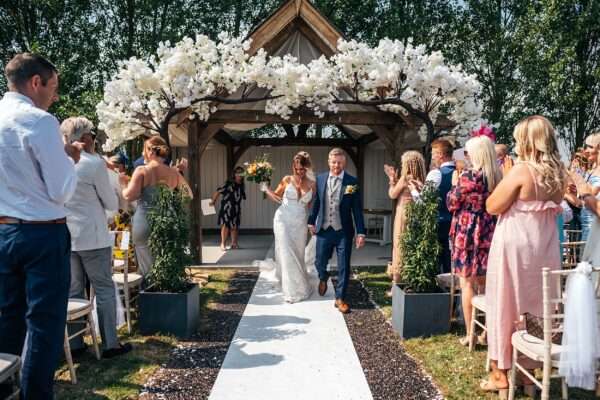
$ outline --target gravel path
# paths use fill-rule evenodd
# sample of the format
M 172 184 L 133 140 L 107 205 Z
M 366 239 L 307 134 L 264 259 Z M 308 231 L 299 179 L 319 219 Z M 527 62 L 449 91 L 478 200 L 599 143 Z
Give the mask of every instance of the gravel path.
M 433 384 L 430 378 L 423 373 L 421 368 L 405 351 L 400 340 L 379 310 L 371 303 L 367 292 L 357 280 L 351 280 L 349 288 L 349 302 L 352 306 L 352 312 L 345 316 L 346 322 L 355 347 L 373 396 L 374 400 L 419 399 L 427 400 L 436 399 L 444 398 Z
M 200 331 L 197 338 L 190 341 L 181 342 L 171 355 L 170 359 L 151 377 L 145 385 L 140 395 L 140 400 L 169 399 L 207 399 L 210 393 L 237 327 L 258 277 L 258 272 L 238 272 L 230 281 L 228 290 L 201 321 Z

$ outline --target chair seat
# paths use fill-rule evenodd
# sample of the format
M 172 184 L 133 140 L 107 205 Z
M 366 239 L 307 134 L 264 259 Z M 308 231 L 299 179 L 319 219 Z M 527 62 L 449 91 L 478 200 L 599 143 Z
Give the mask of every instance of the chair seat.
M 113 266 L 117 268 L 123 268 L 125 261 L 121 259 L 115 259 L 113 262 Z
M 481 311 L 486 312 L 486 302 L 485 295 L 477 295 L 472 298 L 471 304 L 472 302 L 472 306 Z
M 143 280 L 143 276 L 139 274 L 135 273 L 128 273 L 128 284 L 132 286 L 136 286 L 140 284 Z M 120 285 L 124 285 L 125 277 L 125 275 L 121 273 L 116 273 L 112 275 L 112 278 L 114 282 Z
M 87 309 L 88 308 L 92 308 L 90 301 L 84 299 L 80 299 L 70 298 L 68 301 L 68 307 L 67 311 L 68 317 L 72 315 L 77 314 Z
M 513 345 L 518 351 L 534 361 L 543 362 L 544 356 L 544 341 L 528 333 L 524 329 L 513 333 L 511 341 Z M 560 345 L 552 344 L 551 351 L 551 356 L 553 363 L 558 362 L 562 348 Z
M 8 378 L 16 373 L 16 372 L 20 367 L 20 358 L 15 355 L 4 353 L 0 353 L 0 383 L 4 382 Z

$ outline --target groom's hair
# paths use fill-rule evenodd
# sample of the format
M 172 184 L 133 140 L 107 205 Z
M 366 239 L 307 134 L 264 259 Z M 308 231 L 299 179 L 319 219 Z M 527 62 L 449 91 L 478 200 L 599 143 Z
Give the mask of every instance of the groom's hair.
M 329 153 L 328 157 L 331 158 L 331 157 L 340 156 L 346 158 L 346 155 L 344 151 L 340 148 L 333 148 Z

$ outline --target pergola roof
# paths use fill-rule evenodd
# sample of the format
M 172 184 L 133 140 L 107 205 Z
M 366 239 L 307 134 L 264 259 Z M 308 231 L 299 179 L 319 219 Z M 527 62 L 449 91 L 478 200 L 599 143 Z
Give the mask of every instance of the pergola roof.
M 261 23 L 253 29 L 248 38 L 253 40 L 248 54 L 255 54 L 260 48 L 264 48 L 269 55 L 278 56 L 291 55 L 295 57 L 303 64 L 307 64 L 323 55 L 329 57 L 337 52 L 337 42 L 344 36 L 307 0 L 288 0 Z M 257 123 L 246 121 L 225 121 L 223 130 L 236 140 L 242 139 L 249 130 L 256 129 L 281 118 L 264 115 L 265 101 L 237 104 L 220 104 L 215 117 L 226 115 L 239 117 L 241 115 L 256 113 L 256 117 L 251 119 Z M 374 107 L 355 105 L 339 105 L 340 115 L 364 115 L 368 113 L 375 113 L 373 121 L 381 120 L 381 115 L 387 114 Z M 366 124 L 353 123 L 339 124 L 345 132 L 355 138 L 370 134 L 373 130 Z M 169 130 L 173 145 L 187 145 L 186 127 L 174 121 Z M 278 121 L 282 123 L 292 124 L 319 123 L 317 119 L 308 117 L 309 122 L 299 117 Z M 255 88 L 250 92 L 249 97 L 264 97 L 265 89 Z M 402 122 L 401 118 L 390 115 L 389 118 L 395 118 L 395 123 Z M 239 98 L 242 93 L 233 93 L 230 98 Z M 357 117 L 356 121 L 371 121 L 368 119 L 361 119 Z M 348 119 L 339 117 L 341 121 L 348 121 Z M 331 123 L 323 120 L 323 123 Z

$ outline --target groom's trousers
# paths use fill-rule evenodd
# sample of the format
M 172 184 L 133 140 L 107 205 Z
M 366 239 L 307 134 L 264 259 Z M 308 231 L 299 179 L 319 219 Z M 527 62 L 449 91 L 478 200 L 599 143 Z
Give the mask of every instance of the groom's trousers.
M 352 237 L 345 234 L 343 230 L 335 230 L 330 227 L 318 232 L 316 248 L 317 255 L 316 260 L 316 267 L 321 281 L 327 281 L 329 274 L 327 270 L 327 265 L 332 255 L 334 249 L 336 250 L 337 258 L 338 279 L 335 289 L 336 299 L 345 299 L 351 271 L 350 262 L 352 247 Z

